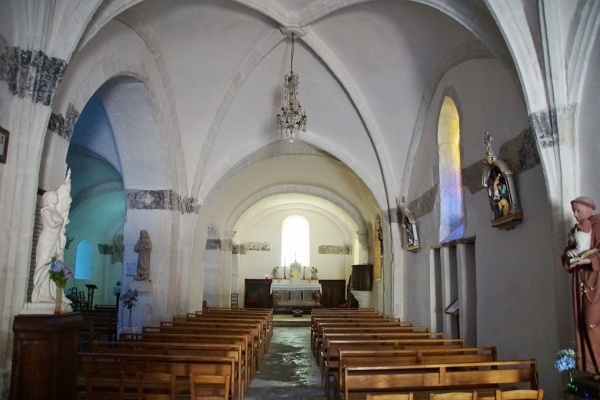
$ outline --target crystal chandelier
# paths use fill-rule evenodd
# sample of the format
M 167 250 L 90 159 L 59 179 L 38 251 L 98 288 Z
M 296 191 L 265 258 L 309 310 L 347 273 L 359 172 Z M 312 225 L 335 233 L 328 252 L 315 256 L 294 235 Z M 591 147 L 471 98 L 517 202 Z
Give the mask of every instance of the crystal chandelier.
M 298 99 L 298 94 L 299 78 L 298 74 L 293 72 L 294 41 L 295 36 L 292 32 L 292 39 L 290 73 L 284 76 L 284 87 L 285 97 L 283 102 L 277 113 L 277 121 L 278 131 L 282 138 L 289 138 L 291 144 L 297 136 L 300 130 L 306 133 L 306 127 L 307 117 Z

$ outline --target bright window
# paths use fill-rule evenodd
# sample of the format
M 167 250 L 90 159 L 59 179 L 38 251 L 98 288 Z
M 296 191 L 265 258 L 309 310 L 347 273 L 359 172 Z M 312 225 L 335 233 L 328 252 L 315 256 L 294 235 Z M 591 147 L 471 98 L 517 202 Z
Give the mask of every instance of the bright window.
M 283 222 L 282 227 L 282 240 L 281 265 L 288 266 L 295 261 L 299 262 L 303 266 L 310 266 L 310 249 L 309 226 L 308 220 L 304 217 L 296 215 L 288 216 Z
M 453 100 L 449 97 L 445 97 L 440 112 L 438 127 L 439 169 L 440 217 L 440 242 L 448 242 L 460 238 L 464 235 L 463 212 L 463 200 L 460 147 L 460 122 L 457 108 Z
M 75 279 L 84 279 L 88 280 L 92 278 L 92 246 L 89 240 L 82 240 L 77 247 L 76 259 L 75 274 Z

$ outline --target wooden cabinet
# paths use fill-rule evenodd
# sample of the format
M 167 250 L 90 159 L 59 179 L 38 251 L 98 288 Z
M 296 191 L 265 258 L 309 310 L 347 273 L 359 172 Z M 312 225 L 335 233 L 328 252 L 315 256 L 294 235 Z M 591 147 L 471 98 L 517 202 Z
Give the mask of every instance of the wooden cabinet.
M 322 287 L 322 291 L 321 306 L 327 308 L 334 308 L 341 304 L 345 304 L 345 300 L 346 284 L 345 280 L 326 280 L 320 279 L 319 282 Z
M 368 291 L 372 291 L 373 281 L 373 264 L 361 264 L 359 265 L 352 265 L 352 269 L 351 282 L 350 288 L 353 290 Z
M 272 279 L 246 279 L 245 284 L 244 307 L 247 308 L 271 308 L 271 299 L 270 290 Z
M 15 316 L 13 324 L 14 337 L 11 380 L 10 389 L 10 400 L 71 400 L 75 399 L 78 353 L 78 332 L 83 323 L 83 318 L 80 313 L 69 312 L 60 316 L 28 314 Z

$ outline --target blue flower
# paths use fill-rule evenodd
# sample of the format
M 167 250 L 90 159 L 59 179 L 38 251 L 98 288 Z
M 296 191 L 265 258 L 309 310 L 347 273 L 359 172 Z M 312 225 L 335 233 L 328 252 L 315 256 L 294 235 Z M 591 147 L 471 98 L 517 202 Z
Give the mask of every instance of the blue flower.
M 49 278 L 59 287 L 64 289 L 68 281 L 73 275 L 70 269 L 65 266 L 63 261 L 54 256 L 50 264 Z
M 577 356 L 575 350 L 568 348 L 559 351 L 556 358 L 555 367 L 559 372 L 571 370 L 575 369 L 576 365 L 576 360 Z

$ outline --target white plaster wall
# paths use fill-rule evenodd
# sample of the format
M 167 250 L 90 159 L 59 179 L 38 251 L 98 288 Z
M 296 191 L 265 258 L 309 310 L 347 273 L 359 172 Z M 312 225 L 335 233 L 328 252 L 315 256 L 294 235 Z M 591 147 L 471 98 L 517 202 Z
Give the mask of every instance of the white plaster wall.
M 600 142 L 599 138 L 600 130 L 600 114 L 597 107 L 600 103 L 600 81 L 597 77 L 600 66 L 600 47 L 598 43 L 600 39 L 596 38 L 596 45 L 592 47 L 589 66 L 587 68 L 587 74 L 589 78 L 585 80 L 585 84 L 580 104 L 578 104 L 580 112 L 578 124 L 578 140 L 579 164 L 581 167 L 577 171 L 581 195 L 588 195 L 595 199 L 596 203 L 600 205 L 600 180 L 597 173 L 599 166 Z
M 542 170 L 540 165 L 516 175 L 515 184 L 524 216 L 523 222 L 513 230 L 507 231 L 490 227 L 491 213 L 486 193 L 482 189 L 472 193 L 464 186 L 465 237 L 475 237 L 477 296 L 477 337 L 479 346 L 497 346 L 500 359 L 519 358 L 536 358 L 539 364 L 541 386 L 548 390 L 550 398 L 554 398 L 553 385 L 559 378 L 552 363 L 561 343 L 557 343 L 557 331 L 568 327 L 557 327 L 556 312 L 566 312 L 570 297 L 560 297 L 562 283 L 554 281 L 563 278 L 568 281 L 566 274 L 561 275 L 559 260 L 552 255 L 551 238 L 551 207 L 545 199 L 546 188 Z M 519 90 L 508 72 L 493 59 L 467 61 L 449 71 L 440 82 L 428 114 L 412 173 L 409 200 L 417 198 L 438 182 L 437 125 L 439 106 L 444 95 L 451 95 L 458 107 L 461 120 L 461 148 L 463 168 L 483 160 L 485 149 L 482 141 L 484 132 L 489 131 L 493 137 L 492 147 L 498 153 L 503 143 L 519 135 L 529 125 Z M 421 243 L 421 252 L 404 254 L 404 287 L 409 287 L 404 296 L 406 318 L 418 324 L 431 324 L 433 320 L 421 320 L 430 316 L 432 281 L 428 248 L 439 246 L 439 205 L 431 212 L 418 218 L 418 232 Z

